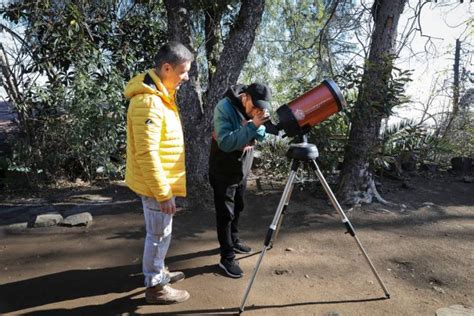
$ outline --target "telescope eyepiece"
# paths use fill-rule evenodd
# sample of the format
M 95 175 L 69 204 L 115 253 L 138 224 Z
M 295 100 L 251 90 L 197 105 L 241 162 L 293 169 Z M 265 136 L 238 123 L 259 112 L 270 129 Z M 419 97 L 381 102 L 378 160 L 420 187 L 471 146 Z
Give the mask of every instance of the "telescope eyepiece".
M 273 134 L 273 135 L 277 135 L 279 134 L 279 130 L 281 130 L 278 125 L 273 124 L 269 119 L 268 121 L 264 123 L 264 125 L 266 129 L 266 133 Z

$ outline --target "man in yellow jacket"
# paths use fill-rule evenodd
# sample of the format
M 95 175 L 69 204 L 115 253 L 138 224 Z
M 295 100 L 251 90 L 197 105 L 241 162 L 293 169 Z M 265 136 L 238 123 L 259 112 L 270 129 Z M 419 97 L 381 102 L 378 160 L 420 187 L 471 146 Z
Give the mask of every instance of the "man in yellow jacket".
M 127 155 L 125 183 L 142 198 L 146 230 L 146 234 L 143 258 L 143 269 L 146 289 L 145 296 L 147 303 L 166 304 L 186 301 L 189 297 L 188 291 L 175 289 L 168 285 L 184 279 L 184 273 L 167 271 L 164 261 L 171 239 L 173 216 L 176 212 L 175 197 L 186 197 L 186 186 L 184 140 L 178 109 L 175 100 L 175 93 L 181 84 L 189 79 L 188 75 L 194 56 L 184 45 L 176 42 L 169 42 L 160 48 L 155 58 L 155 68 L 132 78 L 126 87 L 124 93 L 130 104 L 127 115 Z

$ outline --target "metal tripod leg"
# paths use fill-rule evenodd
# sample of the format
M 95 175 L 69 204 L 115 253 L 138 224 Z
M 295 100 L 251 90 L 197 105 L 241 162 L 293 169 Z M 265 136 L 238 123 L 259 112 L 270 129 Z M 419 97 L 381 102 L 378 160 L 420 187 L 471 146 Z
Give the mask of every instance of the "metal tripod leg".
M 273 237 L 268 247 L 268 250 L 272 249 L 274 243 L 278 236 L 280 229 L 282 223 L 285 215 L 286 215 L 286 210 L 289 204 L 289 202 L 294 186 L 294 181 L 292 181 L 291 185 L 287 194 L 286 195 L 286 200 L 284 203 L 282 212 L 280 217 Z M 296 169 L 298 169 L 298 165 L 295 165 Z M 293 169 L 293 162 L 292 162 L 291 165 Z
M 281 223 L 280 219 L 284 208 L 288 205 L 288 202 L 292 191 L 293 185 L 297 170 L 299 166 L 299 161 L 294 160 L 291 165 L 291 170 L 281 198 L 272 222 L 267 232 L 265 239 L 263 248 L 261 252 L 254 270 L 247 287 L 242 301 L 240 307 L 240 312 L 244 311 L 246 301 L 257 274 L 263 258 L 266 252 L 269 248 L 269 246 L 272 242 L 274 233 Z
M 354 228 L 342 209 L 331 189 L 326 181 L 315 160 L 312 160 L 309 162 L 311 167 L 320 181 L 323 187 L 331 201 L 334 207 L 339 214 L 341 218 L 343 223 L 346 227 L 350 235 L 355 239 L 356 243 L 363 254 L 371 269 L 376 278 L 383 290 L 387 298 L 390 298 L 390 295 L 386 287 L 377 272 L 372 262 L 355 233 Z

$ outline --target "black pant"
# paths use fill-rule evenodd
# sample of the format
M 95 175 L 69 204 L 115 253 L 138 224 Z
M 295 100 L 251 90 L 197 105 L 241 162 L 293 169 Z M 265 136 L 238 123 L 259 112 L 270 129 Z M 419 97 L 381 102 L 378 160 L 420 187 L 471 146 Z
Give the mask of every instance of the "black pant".
M 239 217 L 244 208 L 244 195 L 246 188 L 246 179 L 243 179 L 240 183 L 234 184 L 229 184 L 210 175 L 210 183 L 213 189 L 214 195 L 214 201 L 216 212 L 216 223 L 218 240 L 220 245 L 220 249 L 221 257 L 227 259 L 232 259 L 236 257 L 233 249 L 233 244 L 239 241 L 238 228 Z

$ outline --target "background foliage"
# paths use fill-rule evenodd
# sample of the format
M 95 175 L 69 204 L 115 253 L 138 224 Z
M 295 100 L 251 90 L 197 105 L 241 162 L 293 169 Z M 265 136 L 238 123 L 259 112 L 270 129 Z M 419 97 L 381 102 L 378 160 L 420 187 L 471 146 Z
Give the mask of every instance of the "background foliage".
M 163 2 L 110 0 L 106 1 L 11 1 L 0 9 L 0 16 L 11 25 L 10 31 L 20 30 L 24 35 L 17 37 L 18 49 L 10 55 L 11 70 L 17 81 L 20 96 L 10 99 L 18 114 L 20 132 L 12 141 L 13 151 L 5 164 L 8 168 L 47 180 L 62 176 L 87 180 L 122 178 L 124 169 L 126 103 L 122 95 L 123 86 L 135 74 L 151 67 L 156 48 L 166 41 L 166 13 Z M 349 1 L 300 1 L 276 0 L 266 2 L 262 23 L 255 42 L 239 81 L 245 83 L 256 81 L 266 82 L 272 87 L 274 94 L 273 106 L 275 110 L 318 84 L 325 78 L 333 78 L 344 93 L 348 106 L 345 110 L 313 128 L 309 135 L 309 141 L 319 146 L 321 170 L 331 173 L 337 172 L 343 157 L 363 71 L 353 56 L 363 59 L 367 57 L 368 44 L 360 34 L 368 26 L 367 9 Z M 379 109 L 385 119 L 378 143 L 373 149 L 369 164 L 373 170 L 402 171 L 401 166 L 411 161 L 418 165 L 425 162 L 446 163 L 454 155 L 473 156 L 472 98 L 465 100 L 462 109 L 447 132 L 426 126 L 424 122 L 410 121 L 387 124 L 395 109 L 410 102 L 404 93 L 412 75 L 409 70 L 395 68 L 391 75 L 383 103 Z M 201 78 L 210 78 L 215 70 L 218 56 L 237 16 L 240 0 L 217 1 L 192 1 L 193 34 Z M 286 150 L 292 139 L 270 138 L 260 146 L 263 171 L 276 176 L 285 175 L 287 171 Z M 201 11 L 214 14 L 214 35 L 218 40 L 211 50 L 207 50 L 210 39 L 203 34 L 209 23 Z
M 151 67 L 157 44 L 165 42 L 162 6 L 156 5 L 119 1 L 60 1 L 15 1 L 0 10 L 6 20 L 25 28 L 24 44 L 19 53 L 25 57 L 22 62 L 15 65 L 18 77 L 30 78 L 21 82 L 19 90 L 23 92 L 20 99 L 13 103 L 19 115 L 21 132 L 15 140 L 10 165 L 11 170 L 28 171 L 34 175 L 42 175 L 46 180 L 57 176 L 80 177 L 87 180 L 102 178 L 115 178 L 123 176 L 124 166 L 126 103 L 122 95 L 124 85 L 133 74 Z M 38 73 L 45 82 L 34 79 Z

